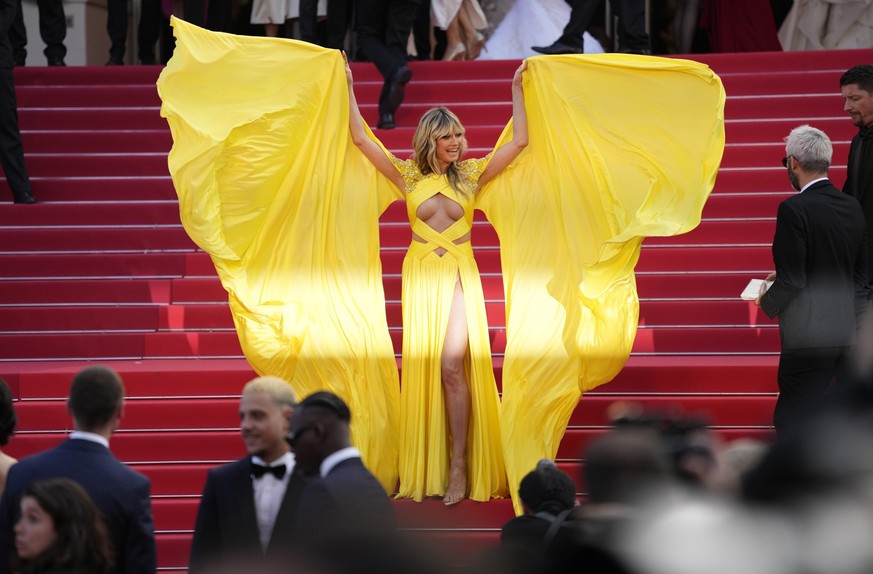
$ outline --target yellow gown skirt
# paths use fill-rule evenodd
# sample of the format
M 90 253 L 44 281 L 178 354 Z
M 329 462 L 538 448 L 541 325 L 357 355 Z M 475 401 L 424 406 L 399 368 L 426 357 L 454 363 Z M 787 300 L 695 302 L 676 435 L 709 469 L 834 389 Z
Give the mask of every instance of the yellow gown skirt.
M 427 244 L 413 241 L 404 260 L 402 270 L 403 340 L 400 403 L 400 481 L 399 496 L 420 500 L 427 496 L 445 495 L 450 460 L 451 444 L 441 377 L 441 356 L 456 283 L 460 281 L 463 292 L 468 332 L 468 350 L 465 372 L 471 399 L 471 409 L 467 440 L 468 496 L 478 502 L 507 495 L 507 482 L 500 443 L 499 400 L 492 365 L 483 290 L 470 242 L 463 243 L 441 257 Z

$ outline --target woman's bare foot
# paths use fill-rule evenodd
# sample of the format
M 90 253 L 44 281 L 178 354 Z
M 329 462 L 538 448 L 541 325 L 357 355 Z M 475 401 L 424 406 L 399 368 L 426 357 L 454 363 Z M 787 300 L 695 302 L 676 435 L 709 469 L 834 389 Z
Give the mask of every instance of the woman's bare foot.
M 466 485 L 467 479 L 465 466 L 462 462 L 461 464 L 451 464 L 448 486 L 443 501 L 446 506 L 454 505 L 458 503 L 466 497 Z

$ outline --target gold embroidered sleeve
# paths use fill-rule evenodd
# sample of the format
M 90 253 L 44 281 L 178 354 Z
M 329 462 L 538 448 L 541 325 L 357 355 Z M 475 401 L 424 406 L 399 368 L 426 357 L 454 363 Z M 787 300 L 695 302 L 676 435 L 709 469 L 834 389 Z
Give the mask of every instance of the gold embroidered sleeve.
M 407 192 L 411 191 L 415 185 L 422 177 L 417 165 L 412 159 L 404 160 L 397 158 L 393 154 L 389 154 L 389 157 L 396 168 L 397 168 L 403 179 Z
M 492 152 L 482 158 L 472 159 L 462 161 L 460 165 L 463 174 L 466 181 L 475 187 L 478 185 L 478 180 L 492 158 L 493 152 Z

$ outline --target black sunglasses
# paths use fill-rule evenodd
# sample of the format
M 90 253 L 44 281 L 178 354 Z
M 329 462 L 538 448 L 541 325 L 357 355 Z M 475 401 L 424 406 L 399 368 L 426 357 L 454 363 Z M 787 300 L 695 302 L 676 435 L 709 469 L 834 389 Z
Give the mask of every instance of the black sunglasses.
M 788 161 L 792 156 L 788 155 L 788 156 L 783 157 L 781 161 L 783 166 L 783 167 L 787 167 L 788 163 Z
M 286 436 L 286 442 L 292 447 L 296 444 L 305 432 L 311 429 L 311 426 L 305 426 L 301 428 L 291 432 Z

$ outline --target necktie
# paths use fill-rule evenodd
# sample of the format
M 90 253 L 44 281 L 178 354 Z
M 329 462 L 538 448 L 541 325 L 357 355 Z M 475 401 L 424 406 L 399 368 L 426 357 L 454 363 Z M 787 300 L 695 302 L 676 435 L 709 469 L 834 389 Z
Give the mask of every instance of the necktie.
M 263 477 L 267 473 L 271 474 L 281 481 L 284 477 L 286 472 L 286 465 L 281 465 L 270 467 L 252 463 L 250 470 L 251 475 L 256 479 Z

